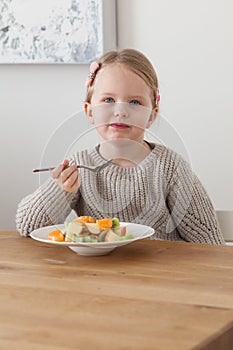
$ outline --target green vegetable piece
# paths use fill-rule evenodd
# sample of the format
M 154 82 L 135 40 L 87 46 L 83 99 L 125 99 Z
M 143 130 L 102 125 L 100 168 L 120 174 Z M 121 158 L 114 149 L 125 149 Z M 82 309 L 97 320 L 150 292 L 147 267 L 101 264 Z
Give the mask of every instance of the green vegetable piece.
M 83 242 L 92 242 L 92 240 L 90 236 L 84 236 L 83 238 Z
M 65 236 L 65 241 L 70 242 L 76 242 L 77 236 L 77 235 L 68 231 Z
M 112 228 L 115 228 L 120 227 L 120 223 L 118 218 L 112 218 Z
M 103 231 L 102 231 L 97 238 L 98 242 L 104 242 L 105 241 L 105 237 L 107 233 L 109 230 L 108 229 Z
M 79 236 L 80 237 L 76 236 L 76 238 L 75 242 L 83 242 L 83 238 Z

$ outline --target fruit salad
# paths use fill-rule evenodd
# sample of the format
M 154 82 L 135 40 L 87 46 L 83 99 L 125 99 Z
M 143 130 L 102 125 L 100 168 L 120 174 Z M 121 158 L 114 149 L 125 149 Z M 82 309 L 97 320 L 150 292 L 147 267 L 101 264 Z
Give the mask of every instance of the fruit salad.
M 65 222 L 65 231 L 57 230 L 51 231 L 48 235 L 48 239 L 53 240 L 57 242 L 82 242 L 87 243 L 110 242 L 115 242 L 117 241 L 133 239 L 135 235 L 127 234 L 127 227 L 120 225 L 119 218 L 106 218 L 97 220 L 90 216 L 81 216 L 70 222 Z

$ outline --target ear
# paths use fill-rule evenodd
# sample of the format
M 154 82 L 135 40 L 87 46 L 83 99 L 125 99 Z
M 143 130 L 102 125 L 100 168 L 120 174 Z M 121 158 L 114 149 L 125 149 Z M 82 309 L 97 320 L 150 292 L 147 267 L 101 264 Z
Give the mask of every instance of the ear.
M 157 116 L 158 112 L 158 107 L 155 107 L 152 111 L 150 115 L 149 119 L 146 126 L 147 129 L 150 128 Z
M 84 110 L 87 117 L 93 116 L 92 115 L 92 111 L 91 104 L 89 102 L 85 102 L 84 105 Z
M 90 103 L 89 102 L 85 102 L 84 105 L 84 110 L 86 115 L 89 119 L 90 123 L 93 124 L 94 122 L 92 116 L 92 108 Z

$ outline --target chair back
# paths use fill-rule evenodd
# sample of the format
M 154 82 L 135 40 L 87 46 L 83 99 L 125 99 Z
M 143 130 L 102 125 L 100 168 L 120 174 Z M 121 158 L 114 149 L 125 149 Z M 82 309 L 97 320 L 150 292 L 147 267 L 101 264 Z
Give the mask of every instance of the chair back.
M 233 210 L 216 210 L 216 214 L 218 222 L 220 226 L 220 228 L 226 242 L 233 242 Z

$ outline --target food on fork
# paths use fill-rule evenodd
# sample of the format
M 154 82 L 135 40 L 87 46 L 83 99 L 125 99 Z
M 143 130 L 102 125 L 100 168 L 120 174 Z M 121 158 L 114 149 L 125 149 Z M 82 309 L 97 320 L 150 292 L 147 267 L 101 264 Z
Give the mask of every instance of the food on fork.
M 69 222 L 65 222 L 65 228 L 64 232 L 57 230 L 53 231 L 48 234 L 48 239 L 50 239 L 59 242 L 65 241 L 66 242 L 80 242 L 87 243 L 110 242 L 115 242 L 117 241 L 133 239 L 135 235 L 127 234 L 127 227 L 120 225 L 119 219 L 115 218 L 106 218 L 97 220 L 90 216 L 81 216 L 68 223 Z

